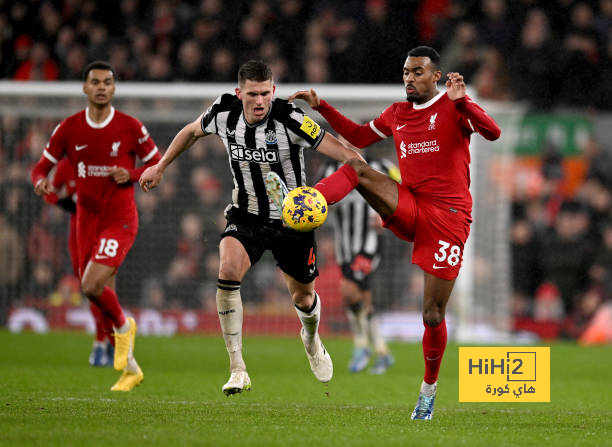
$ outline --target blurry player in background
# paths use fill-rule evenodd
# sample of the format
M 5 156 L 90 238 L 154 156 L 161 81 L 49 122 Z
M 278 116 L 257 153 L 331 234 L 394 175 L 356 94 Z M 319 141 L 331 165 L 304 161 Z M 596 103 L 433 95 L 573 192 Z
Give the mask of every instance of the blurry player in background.
M 199 138 L 214 134 L 220 137 L 227 150 L 234 183 L 232 202 L 225 210 L 227 222 L 219 247 L 220 263 L 216 299 L 220 323 L 230 362 L 230 379 L 221 389 L 227 396 L 251 389 L 251 383 L 242 354 L 242 334 L 243 312 L 241 289 L 241 281 L 251 267 L 256 264 L 266 250 L 270 250 L 283 273 L 286 284 L 302 325 L 300 333 L 313 374 L 320 382 L 329 382 L 333 375 L 333 363 L 318 334 L 322 303 L 315 289 L 315 279 L 318 275 L 316 264 L 316 246 L 313 232 L 301 233 L 282 227 L 280 209 L 275 198 L 280 191 L 268 190 L 266 181 L 270 173 L 275 173 L 292 189 L 306 184 L 303 150 L 315 150 L 338 161 L 345 161 L 352 157 L 361 157 L 325 131 L 299 109 L 285 100 L 274 98 L 275 87 L 270 67 L 263 62 L 251 60 L 241 66 L 238 73 L 238 85 L 234 94 L 224 93 L 198 118 L 184 127 L 174 138 L 160 162 L 155 166 L 147 169 L 140 178 L 140 184 L 145 192 L 159 185 L 166 167 Z
M 124 372 L 110 390 L 117 391 L 129 391 L 143 380 L 144 375 L 134 357 L 134 346 L 136 327 L 134 319 L 125 315 L 114 290 L 115 276 L 117 271 L 135 240 L 138 228 L 138 216 L 134 196 L 133 182 L 137 180 L 146 166 L 154 164 L 161 158 L 158 149 L 146 129 L 137 119 L 116 110 L 111 104 L 115 89 L 116 73 L 108 63 L 97 61 L 85 67 L 83 90 L 88 100 L 87 108 L 67 118 L 54 130 L 41 158 L 32 171 L 32 181 L 37 195 L 45 195 L 52 192 L 51 183 L 47 176 L 52 167 L 66 155 L 77 177 L 76 229 L 79 273 L 82 293 L 99 306 L 103 314 L 111 320 L 115 337 L 114 369 Z M 134 168 L 137 155 L 146 165 L 139 168 Z
M 439 54 L 433 48 L 422 46 L 409 51 L 402 71 L 407 100 L 392 104 L 377 118 L 362 126 L 347 118 L 323 100 L 319 100 L 314 90 L 297 92 L 289 99 L 302 98 L 323 115 L 336 131 L 354 145 L 361 148 L 393 136 L 402 180 L 400 184 L 360 161 L 351 160 L 332 175 L 322 180 L 315 186 L 326 198 L 329 204 L 339 201 L 355 187 L 383 218 L 383 224 L 401 238 L 414 243 L 412 262 L 424 270 L 424 293 L 423 318 L 425 329 L 423 340 L 425 372 L 416 407 L 411 415 L 411 419 L 430 420 L 433 415 L 438 375 L 447 340 L 445 317 L 446 306 L 461 265 L 464 245 L 470 230 L 472 202 L 470 191 L 469 150 L 470 135 L 476 131 L 489 140 L 497 139 L 501 132 L 495 121 L 466 95 L 466 88 L 462 75 L 448 72 L 445 92 L 438 91 L 437 84 L 441 77 Z
M 341 292 L 353 338 L 354 347 L 349 366 L 349 372 L 360 372 L 367 369 L 373 351 L 376 356 L 375 361 L 369 372 L 373 374 L 383 374 L 395 362 L 380 332 L 372 301 L 371 279 L 380 261 L 380 251 L 379 234 L 383 227 L 380 217 L 357 191 L 353 190 L 342 200 L 330 208 L 330 216 L 335 235 L 336 260 L 342 271 Z M 392 163 L 384 159 L 367 161 L 369 166 L 399 181 L 399 171 Z M 340 168 L 340 163 L 328 163 L 323 176 L 327 177 Z
M 57 164 L 51 180 L 52 191 L 43 197 L 47 203 L 59 206 L 70 214 L 68 242 L 68 247 L 74 276 L 79 277 L 76 224 L 77 179 L 68 158 L 64 157 Z M 95 324 L 95 337 L 89 359 L 90 365 L 98 367 L 112 366 L 114 355 L 114 340 L 112 336 L 112 323 L 109 318 L 104 315 L 94 301 L 89 300 L 90 308 Z M 114 291 L 114 281 L 112 287 Z

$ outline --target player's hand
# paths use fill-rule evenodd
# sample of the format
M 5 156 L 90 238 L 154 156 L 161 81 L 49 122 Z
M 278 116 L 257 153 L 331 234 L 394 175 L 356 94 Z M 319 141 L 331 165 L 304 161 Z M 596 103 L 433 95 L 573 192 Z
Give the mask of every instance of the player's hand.
M 293 102 L 296 99 L 301 99 L 305 101 L 313 108 L 320 106 L 320 100 L 315 90 L 311 88 L 309 91 L 305 90 L 298 91 L 292 94 L 288 99 L 289 102 Z
M 446 75 L 447 77 L 446 85 L 448 98 L 454 101 L 454 100 L 465 97 L 466 93 L 466 87 L 463 76 L 455 72 L 451 72 Z
M 47 194 L 51 193 L 53 189 L 51 183 L 48 178 L 44 178 L 40 180 L 39 180 L 35 186 L 34 189 L 35 193 L 39 196 L 47 195 Z
M 130 181 L 130 176 L 129 171 L 125 168 L 113 166 L 108 171 L 108 175 L 118 184 L 124 184 Z
M 159 185 L 161 182 L 163 174 L 161 170 L 159 170 L 157 165 L 149 167 L 144 171 L 139 180 L 139 183 L 143 191 L 147 192 Z

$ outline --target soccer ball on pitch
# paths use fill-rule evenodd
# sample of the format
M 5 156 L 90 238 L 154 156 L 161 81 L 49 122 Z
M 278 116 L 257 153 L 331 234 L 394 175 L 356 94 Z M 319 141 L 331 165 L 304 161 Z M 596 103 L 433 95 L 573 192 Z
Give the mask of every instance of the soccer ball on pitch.
M 282 215 L 284 223 L 289 227 L 296 231 L 305 232 L 311 231 L 323 224 L 326 219 L 328 211 L 328 206 L 325 198 L 317 189 L 307 186 L 303 186 L 292 189 L 284 199 Z

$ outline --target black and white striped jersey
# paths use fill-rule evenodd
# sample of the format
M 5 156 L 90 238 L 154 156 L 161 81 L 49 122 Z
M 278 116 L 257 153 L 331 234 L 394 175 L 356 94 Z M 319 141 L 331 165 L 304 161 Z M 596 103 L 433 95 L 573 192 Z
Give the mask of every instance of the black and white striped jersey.
M 306 184 L 303 148 L 316 149 L 324 137 L 325 130 L 293 104 L 283 99 L 273 99 L 268 116 L 255 125 L 248 124 L 243 113 L 242 103 L 237 96 L 230 94 L 222 94 L 204 114 L 201 120 L 201 127 L 205 134 L 218 134 L 226 147 L 233 176 L 234 186 L 232 194 L 232 206 L 267 219 L 280 219 L 280 212 L 270 200 L 266 192 L 264 180 L 268 172 L 273 171 L 277 173 L 290 190 Z
M 379 226 L 377 225 L 378 213 L 371 208 L 357 190 L 353 190 L 344 198 L 330 207 L 330 217 L 334 228 L 336 256 L 339 265 L 351 264 L 357 255 L 364 255 L 377 263 L 379 259 Z M 389 161 L 384 159 L 368 160 L 368 164 L 374 169 L 398 180 L 397 167 Z M 341 164 L 334 162 L 327 165 L 325 171 L 325 177 L 329 176 L 339 168 Z

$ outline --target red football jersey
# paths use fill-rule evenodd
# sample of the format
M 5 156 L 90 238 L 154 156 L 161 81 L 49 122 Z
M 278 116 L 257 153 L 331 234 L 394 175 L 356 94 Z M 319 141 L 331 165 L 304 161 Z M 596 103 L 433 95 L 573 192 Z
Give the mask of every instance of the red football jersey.
M 448 98 L 446 92 L 442 92 L 423 105 L 405 101 L 392 104 L 377 118 L 370 123 L 370 127 L 382 138 L 393 136 L 403 185 L 409 188 L 413 193 L 424 196 L 442 206 L 450 206 L 471 212 L 472 200 L 469 190 L 470 180 L 469 166 L 470 160 L 469 146 L 470 136 L 474 129 L 470 120 L 460 114 L 453 101 Z
M 43 176 L 47 174 L 52 166 L 49 162 L 55 164 L 66 155 L 76 175 L 78 200 L 78 205 L 92 212 L 109 217 L 135 212 L 133 182 L 138 180 L 142 169 L 134 169 L 137 155 L 145 163 L 158 160 L 160 156 L 157 148 L 144 125 L 134 118 L 111 107 L 111 111 L 107 119 L 101 123 L 96 123 L 90 120 L 86 109 L 69 117 L 56 127 L 32 176 L 34 184 Z M 132 181 L 119 186 L 108 174 L 108 168 L 121 167 L 128 169 Z

